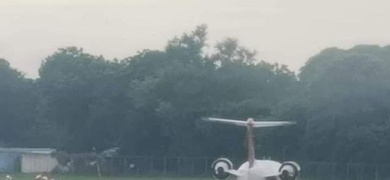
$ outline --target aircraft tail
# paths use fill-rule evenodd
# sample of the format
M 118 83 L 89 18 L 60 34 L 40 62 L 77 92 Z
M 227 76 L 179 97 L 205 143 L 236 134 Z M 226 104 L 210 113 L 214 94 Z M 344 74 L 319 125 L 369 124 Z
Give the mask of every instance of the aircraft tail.
M 255 128 L 266 127 L 283 126 L 295 124 L 294 122 L 280 121 L 259 121 L 255 122 L 252 118 L 250 118 L 246 121 L 234 120 L 230 119 L 212 118 L 203 118 L 204 120 L 213 122 L 217 122 L 227 124 L 231 124 L 239 126 L 243 126 L 247 127 L 247 139 L 248 145 L 247 143 L 248 149 L 248 158 L 249 168 L 253 167 L 255 160 L 254 144 L 253 137 L 253 133 L 252 129 Z

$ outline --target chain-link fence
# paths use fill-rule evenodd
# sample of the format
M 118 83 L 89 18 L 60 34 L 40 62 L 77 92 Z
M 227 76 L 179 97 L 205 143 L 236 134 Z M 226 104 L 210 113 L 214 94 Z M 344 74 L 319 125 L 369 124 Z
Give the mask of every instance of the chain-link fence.
M 148 157 L 124 156 L 100 158 L 97 162 L 95 158 L 78 156 L 76 157 L 69 163 L 65 169 L 68 169 L 67 173 L 79 175 L 91 175 L 96 176 L 100 174 L 104 176 L 168 176 L 191 177 L 212 177 L 211 168 L 211 164 L 217 158 L 195 157 Z M 298 162 L 301 167 L 300 179 L 309 180 L 390 180 L 390 164 L 365 164 L 349 163 L 345 164 L 335 163 L 313 162 Z M 246 161 L 245 158 L 231 158 L 235 169 L 238 169 L 240 165 Z M 28 164 L 41 167 L 49 166 L 52 164 L 45 164 L 45 161 L 40 160 L 39 162 L 31 162 Z M 20 168 L 16 168 L 11 172 L 20 172 Z M 8 172 L 12 170 L 7 170 Z
M 104 175 L 109 176 L 113 175 L 114 176 L 120 175 L 121 176 L 131 175 L 142 176 L 170 176 L 193 177 L 211 177 L 211 165 L 215 158 L 195 157 L 136 157 L 127 156 L 123 157 L 118 157 L 106 158 L 99 163 L 101 172 Z M 315 162 L 298 162 L 301 167 L 301 172 L 300 176 L 302 179 L 319 180 L 385 180 L 390 179 L 390 164 L 362 164 L 350 163 L 346 164 Z M 92 166 L 87 161 L 74 167 L 75 169 L 74 173 L 79 174 L 97 174 L 97 170 L 96 166 Z M 246 159 L 229 159 L 234 163 L 234 168 L 238 168 Z

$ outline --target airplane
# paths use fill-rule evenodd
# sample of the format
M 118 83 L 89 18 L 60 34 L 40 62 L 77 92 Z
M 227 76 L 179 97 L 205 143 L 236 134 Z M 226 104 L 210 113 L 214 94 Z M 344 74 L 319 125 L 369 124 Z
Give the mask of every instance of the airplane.
M 255 157 L 253 135 L 253 128 L 271 127 L 278 126 L 283 126 L 295 124 L 294 122 L 282 121 L 254 121 L 253 118 L 249 118 L 245 121 L 228 119 L 214 118 L 201 118 L 206 121 L 228 124 L 231 124 L 239 126 L 243 126 L 247 128 L 247 139 L 248 157 L 247 162 L 243 163 L 237 170 L 233 169 L 233 163 L 229 159 L 225 158 L 220 158 L 214 161 L 211 166 L 213 175 L 215 179 L 222 180 L 227 179 L 231 175 L 236 176 L 236 180 L 296 180 L 301 169 L 297 162 L 292 161 L 288 161 L 281 163 L 276 161 L 268 160 L 256 160 Z

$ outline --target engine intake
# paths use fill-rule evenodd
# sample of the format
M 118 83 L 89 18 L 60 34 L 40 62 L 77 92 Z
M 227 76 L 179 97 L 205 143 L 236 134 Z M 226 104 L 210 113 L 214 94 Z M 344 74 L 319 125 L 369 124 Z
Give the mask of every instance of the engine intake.
M 300 171 L 301 170 L 299 165 L 296 162 L 290 161 L 282 163 L 282 164 L 279 169 L 280 177 L 281 180 L 296 180 Z
M 225 158 L 220 158 L 216 160 L 212 163 L 211 169 L 212 167 L 212 171 L 214 178 L 215 178 L 219 180 L 223 180 L 229 177 L 231 175 L 225 171 L 232 169 L 233 168 L 233 164 L 229 159 Z

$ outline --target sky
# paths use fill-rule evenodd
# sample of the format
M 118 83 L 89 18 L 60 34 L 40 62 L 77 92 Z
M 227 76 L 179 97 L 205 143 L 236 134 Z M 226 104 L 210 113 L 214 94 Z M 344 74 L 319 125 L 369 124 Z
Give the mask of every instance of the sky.
M 197 25 L 208 24 L 209 39 L 208 43 L 211 48 L 217 42 L 229 37 L 237 38 L 242 46 L 258 51 L 257 59 L 273 63 L 285 64 L 292 70 L 298 72 L 308 59 L 327 47 L 335 47 L 347 49 L 359 44 L 374 44 L 382 46 L 390 44 L 390 0 L 385 0 L 0 0 L 0 57 L 10 62 L 12 67 L 24 72 L 28 78 L 38 78 L 38 70 L 43 60 L 60 48 L 70 46 L 82 47 L 86 52 L 96 55 L 102 55 L 108 59 L 129 57 L 144 49 L 164 49 L 167 41 L 186 32 L 193 30 Z

